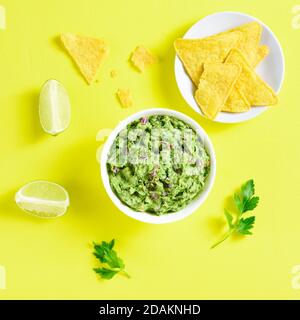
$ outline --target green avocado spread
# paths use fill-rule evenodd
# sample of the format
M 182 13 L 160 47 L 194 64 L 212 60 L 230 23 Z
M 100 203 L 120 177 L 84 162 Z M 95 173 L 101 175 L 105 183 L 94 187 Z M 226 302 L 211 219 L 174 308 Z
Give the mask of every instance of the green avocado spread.
M 203 189 L 210 167 L 210 159 L 203 145 L 203 141 L 188 124 L 174 117 L 161 115 L 146 116 L 129 124 L 117 136 L 111 148 L 108 156 L 107 167 L 110 183 L 114 192 L 121 201 L 129 207 L 136 211 L 146 212 L 159 215 L 176 212 L 188 205 Z

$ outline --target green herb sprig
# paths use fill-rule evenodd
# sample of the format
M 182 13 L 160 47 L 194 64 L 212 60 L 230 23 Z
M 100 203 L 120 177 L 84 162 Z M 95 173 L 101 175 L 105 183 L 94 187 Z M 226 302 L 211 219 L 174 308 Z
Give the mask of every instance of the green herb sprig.
M 230 237 L 233 233 L 237 233 L 241 235 L 250 235 L 252 234 L 251 230 L 254 226 L 255 220 L 255 216 L 252 216 L 245 218 L 243 216 L 245 212 L 254 210 L 258 204 L 259 200 L 259 196 L 254 196 L 255 190 L 254 181 L 251 179 L 242 185 L 241 190 L 237 193 L 234 194 L 233 198 L 235 206 L 237 209 L 237 214 L 235 220 L 233 215 L 227 210 L 225 208 L 224 212 L 228 226 L 228 230 L 221 239 L 214 244 L 211 248 L 214 248 Z
M 93 242 L 94 250 L 94 254 L 97 259 L 102 263 L 102 267 L 92 269 L 102 278 L 108 280 L 113 278 L 117 273 L 122 274 L 129 278 L 131 278 L 125 270 L 125 265 L 122 259 L 118 256 L 116 252 L 113 248 L 115 244 L 115 240 L 114 239 L 109 242 L 102 241 L 102 243 L 100 244 Z

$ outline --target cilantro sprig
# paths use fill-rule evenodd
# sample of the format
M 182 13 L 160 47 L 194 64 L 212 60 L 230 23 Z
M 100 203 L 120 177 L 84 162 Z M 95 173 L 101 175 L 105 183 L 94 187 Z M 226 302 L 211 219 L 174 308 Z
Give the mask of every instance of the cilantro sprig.
M 113 278 L 117 273 L 122 274 L 129 278 L 130 277 L 125 270 L 125 265 L 122 259 L 118 256 L 116 252 L 113 248 L 115 244 L 115 240 L 114 239 L 109 242 L 102 241 L 100 244 L 93 242 L 94 250 L 94 254 L 97 259 L 101 262 L 102 266 L 98 268 L 92 269 L 102 278 L 108 280 Z
M 214 244 L 211 248 L 214 248 L 220 244 L 228 238 L 234 233 L 242 235 L 251 235 L 254 226 L 255 220 L 255 216 L 244 218 L 244 215 L 246 212 L 254 210 L 258 204 L 259 200 L 259 196 L 254 196 L 255 192 L 255 187 L 254 182 L 252 179 L 244 183 L 241 188 L 239 192 L 235 193 L 233 197 L 234 202 L 237 212 L 235 219 L 233 215 L 225 208 L 224 212 L 228 226 L 228 230 L 221 239 Z

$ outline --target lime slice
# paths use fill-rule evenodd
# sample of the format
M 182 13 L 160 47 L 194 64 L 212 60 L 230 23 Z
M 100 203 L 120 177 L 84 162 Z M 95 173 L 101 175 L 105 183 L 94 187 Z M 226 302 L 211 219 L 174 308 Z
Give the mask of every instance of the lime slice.
M 58 184 L 46 181 L 36 181 L 25 185 L 17 192 L 15 196 L 15 200 L 18 206 L 23 210 L 32 214 L 36 216 L 45 218 L 56 217 L 63 215 L 66 211 L 69 204 L 69 197 L 67 191 L 62 187 Z
M 56 80 L 50 79 L 43 86 L 40 93 L 39 102 L 39 109 L 40 121 L 41 125 L 45 132 L 52 135 L 56 135 L 66 130 L 70 123 L 71 116 L 71 112 L 70 101 L 67 92 L 61 83 Z

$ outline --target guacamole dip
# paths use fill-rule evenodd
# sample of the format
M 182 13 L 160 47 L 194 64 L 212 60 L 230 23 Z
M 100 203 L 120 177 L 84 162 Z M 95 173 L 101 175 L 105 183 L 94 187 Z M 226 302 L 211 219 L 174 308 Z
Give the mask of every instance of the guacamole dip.
M 158 215 L 179 211 L 192 201 L 203 189 L 210 167 L 210 159 L 199 136 L 188 124 L 174 117 L 162 115 L 155 115 L 148 117 L 144 117 L 129 124 L 116 138 L 111 148 L 108 156 L 107 167 L 111 186 L 114 192 L 123 203 L 136 211 L 146 212 Z

